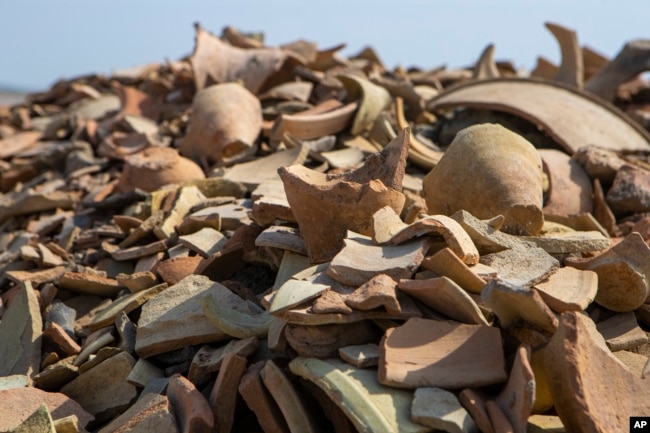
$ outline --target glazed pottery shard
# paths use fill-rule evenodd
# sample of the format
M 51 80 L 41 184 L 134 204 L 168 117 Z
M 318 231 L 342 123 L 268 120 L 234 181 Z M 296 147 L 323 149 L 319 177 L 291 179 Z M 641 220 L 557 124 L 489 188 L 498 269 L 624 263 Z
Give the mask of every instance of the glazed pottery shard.
M 631 372 L 611 354 L 589 317 L 580 313 L 568 312 L 561 315 L 559 328 L 544 350 L 545 364 L 555 408 L 568 431 L 611 432 L 618 431 L 622 432 L 629 431 L 629 413 L 647 413 L 650 408 L 650 376 L 640 378 Z
M 378 377 L 380 383 L 394 387 L 414 389 L 420 387 L 432 386 L 453 389 L 468 387 L 478 387 L 501 382 L 507 379 L 504 357 L 501 345 L 501 336 L 498 328 L 480 325 L 467 325 L 449 321 L 438 321 L 415 318 L 407 321 L 404 325 L 387 330 L 380 344 L 380 359 Z
M 260 102 L 252 93 L 237 83 L 225 83 L 208 87 L 196 93 L 192 106 L 192 114 L 186 135 L 183 140 L 180 149 L 181 153 L 197 161 L 206 160 L 215 163 L 222 163 L 224 159 L 237 157 L 255 150 L 253 146 L 262 126 L 262 115 Z
M 611 105 L 597 101 L 576 90 L 547 82 L 535 81 L 519 78 L 515 79 L 502 78 L 494 80 L 486 80 L 465 83 L 444 92 L 429 102 L 428 109 L 432 111 L 462 107 L 489 109 L 508 112 L 532 122 L 542 129 L 572 156 L 580 147 L 593 146 L 615 150 L 647 150 L 650 139 L 650 135 L 633 122 L 618 109 Z
M 430 214 L 450 215 L 461 210 L 465 210 L 479 218 L 489 219 L 499 215 L 505 215 L 503 227 L 504 231 L 533 235 L 539 233 L 543 224 L 542 204 L 543 198 L 543 175 L 541 159 L 532 144 L 520 136 L 497 124 L 481 124 L 468 127 L 458 133 L 440 161 L 427 175 L 423 182 L 423 191 Z M 449 185 L 463 185 L 462 189 L 452 189 Z

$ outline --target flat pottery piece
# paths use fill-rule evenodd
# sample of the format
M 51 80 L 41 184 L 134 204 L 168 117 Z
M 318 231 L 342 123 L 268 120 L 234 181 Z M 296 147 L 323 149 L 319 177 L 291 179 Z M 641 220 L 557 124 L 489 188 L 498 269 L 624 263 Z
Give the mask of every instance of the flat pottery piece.
M 303 240 L 298 231 L 292 227 L 280 226 L 270 226 L 263 231 L 255 240 L 255 246 L 260 247 L 264 247 L 279 248 L 292 251 L 302 255 L 306 255 L 307 251 Z
M 543 223 L 542 205 L 543 201 L 543 175 L 541 159 L 533 145 L 522 137 L 498 124 L 478 124 L 463 129 L 457 134 L 439 162 L 423 180 L 423 191 L 429 213 L 449 215 L 464 209 L 479 218 L 488 219 L 500 215 L 506 217 L 503 226 L 505 231 L 521 234 L 536 235 L 541 230 Z M 463 185 L 462 190 L 450 189 L 448 185 Z M 510 163 L 504 164 L 504 159 Z
M 532 289 L 514 285 L 504 281 L 496 280 L 492 280 L 486 284 L 481 297 L 494 312 L 500 320 L 502 326 L 507 328 L 522 320 L 538 328 L 551 333 L 555 332 L 558 324 L 557 318 L 555 314 L 544 302 L 539 294 Z
M 491 220 L 481 220 L 465 210 L 461 210 L 450 216 L 459 223 L 468 234 L 481 254 L 486 254 L 498 252 L 508 249 L 519 249 L 528 248 L 534 246 L 531 242 L 527 242 L 520 236 L 515 236 L 499 231 L 503 223 L 503 219 L 498 217 Z
M 448 389 L 455 389 L 467 387 L 478 387 L 501 382 L 507 379 L 499 329 L 481 325 L 469 325 L 448 321 L 438 321 L 415 318 L 407 321 L 404 325 L 387 330 L 380 344 L 381 353 L 378 374 L 379 383 L 400 388 L 437 387 Z
M 179 237 L 179 243 L 184 246 L 204 257 L 208 257 L 224 249 L 227 239 L 221 232 L 209 227 L 204 227 L 196 232 Z
M 557 412 L 568 431 L 591 431 L 596 432 L 629 431 L 629 413 L 647 413 L 650 408 L 650 377 L 640 378 L 625 367 L 610 352 L 590 319 L 581 313 L 568 312 L 561 315 L 558 329 L 544 350 L 545 364 L 551 391 Z
M 624 350 L 632 349 L 648 343 L 648 338 L 645 332 L 639 327 L 634 312 L 628 312 L 626 313 L 619 313 L 605 320 L 598 322 L 596 325 L 597 330 L 603 337 L 608 348 L 613 352 Z
M 410 412 L 412 393 L 407 391 L 387 387 L 378 383 L 374 370 L 359 369 L 334 359 L 322 360 L 311 358 L 296 357 L 289 365 L 291 372 L 316 384 L 339 406 L 352 422 L 359 432 L 365 433 L 394 432 L 414 433 L 432 431 L 429 427 L 422 426 L 411 421 Z
M 547 253 L 547 252 L 540 248 L 534 248 L 527 249 L 507 250 L 482 256 L 480 262 L 496 270 L 499 278 L 514 285 L 526 287 L 530 287 L 544 280 L 554 273 L 559 266 L 559 261 Z
M 379 274 L 385 274 L 397 281 L 404 278 L 410 278 L 420 265 L 429 246 L 429 242 L 426 238 L 412 241 L 398 245 L 389 245 L 379 246 L 374 244 L 370 238 L 354 234 L 344 240 L 344 247 L 332 260 L 327 270 L 328 275 L 341 283 L 353 286 L 359 286 Z
M 622 312 L 632 311 L 642 305 L 647 299 L 650 293 L 649 287 L 650 271 L 650 249 L 638 232 L 633 232 L 624 238 L 624 240 L 598 256 L 585 259 L 571 259 L 566 261 L 567 265 L 578 269 L 591 270 L 598 274 L 598 290 L 595 301 L 604 307 L 613 311 Z
M 121 312 L 130 313 L 134 310 L 142 305 L 148 300 L 155 296 L 167 288 L 167 284 L 163 283 L 143 291 L 138 292 L 119 298 L 114 301 L 107 307 L 96 314 L 88 326 L 93 330 L 96 330 L 109 325 L 113 323 L 119 314 Z
M 432 427 L 437 430 L 452 433 L 478 433 L 478 428 L 467 411 L 461 405 L 456 396 L 452 393 L 441 388 L 425 387 L 427 388 L 416 388 L 411 408 L 411 419 L 417 423 Z
M 381 307 L 384 307 L 389 314 L 398 316 L 401 312 L 401 307 L 397 298 L 397 282 L 389 276 L 385 274 L 378 274 L 367 281 L 360 286 L 352 293 L 345 298 L 345 303 L 351 308 L 364 311 L 370 310 Z
M 411 280 L 405 279 L 399 281 L 398 288 L 452 319 L 467 324 L 478 324 L 489 325 L 484 315 L 469 294 L 450 279 L 446 277 L 441 277 L 422 280 Z
M 243 339 L 251 337 L 262 337 L 268 334 L 273 318 L 269 313 L 259 308 L 256 304 L 249 301 L 242 301 L 233 305 L 226 305 L 214 297 L 206 296 L 201 299 L 200 304 L 205 315 L 216 327 L 232 337 Z
M 433 255 L 424 259 L 421 264 L 421 268 L 431 271 L 442 277 L 447 277 L 469 293 L 480 294 L 486 282 L 486 280 L 476 273 L 448 248 L 444 248 Z
M 260 376 L 260 372 L 264 367 L 266 361 L 260 361 L 248 367 L 239 384 L 238 389 L 239 393 L 242 397 L 248 407 L 256 416 L 259 424 L 265 426 L 268 432 L 281 433 L 289 433 L 290 430 L 284 417 L 273 397 L 264 385 Z
M 377 339 L 377 335 L 376 330 L 373 326 L 371 321 L 364 320 L 346 324 L 327 324 L 314 326 L 312 325 L 306 326 L 294 324 L 288 324 L 285 330 L 285 337 L 288 343 L 291 347 L 299 356 L 312 357 L 323 359 L 337 357 L 339 348 L 350 345 L 355 345 L 366 344 Z
M 560 417 L 552 415 L 542 415 L 536 414 L 531 416 L 528 420 L 526 433 L 566 433 L 566 430 L 564 426 Z
M 614 356 L 622 363 L 626 366 L 628 370 L 634 374 L 639 377 L 643 377 L 648 374 L 649 371 L 646 371 L 646 366 L 650 366 L 650 357 L 633 352 L 625 350 L 621 350 L 619 351 L 613 352 Z
M 304 303 L 317 297 L 323 292 L 329 288 L 329 286 L 320 284 L 315 284 L 311 282 L 302 280 L 289 279 L 277 290 L 273 296 L 268 312 L 272 314 L 277 314 Z
M 496 398 L 495 401 L 507 417 L 515 432 L 525 432 L 526 428 L 527 420 L 531 414 L 534 404 L 536 387 L 535 378 L 530 362 L 531 352 L 529 347 L 525 345 L 520 345 L 517 350 L 508 381 L 506 385 Z
M 231 353 L 224 357 L 223 363 L 209 397 L 208 401 L 212 409 L 217 433 L 227 433 L 232 431 L 235 420 L 235 413 L 238 396 L 237 387 L 247 367 L 247 358 Z
M 358 368 L 364 368 L 377 366 L 379 361 L 380 353 L 378 345 L 369 343 L 369 344 L 345 346 L 338 349 L 339 356 L 346 362 Z
M 558 269 L 555 273 L 549 276 L 547 280 L 537 283 L 534 287 L 549 307 L 558 313 L 569 311 L 583 311 L 592 303 L 596 296 L 598 288 L 598 277 L 596 273 L 592 271 L 584 271 L 569 267 L 563 267 Z
M 596 251 L 602 250 L 610 247 L 611 243 L 610 239 L 606 237 L 599 231 L 582 231 L 578 232 L 550 233 L 539 236 L 522 236 L 521 239 L 529 242 L 544 250 L 550 254 L 557 254 L 578 253 Z
M 343 84 L 347 92 L 347 97 L 349 101 L 359 99 L 359 107 L 356 113 L 350 129 L 351 135 L 358 135 L 362 132 L 370 127 L 380 113 L 389 107 L 391 103 L 391 99 L 390 95 L 386 89 L 373 83 L 368 80 L 357 75 L 349 74 L 343 74 L 336 76 Z
M 496 80 L 487 80 L 462 84 L 449 91 L 444 92 L 428 103 L 427 110 L 450 109 L 461 107 L 495 109 L 513 114 L 533 122 L 572 155 L 581 147 L 592 146 L 615 150 L 647 150 L 650 140 L 650 136 L 626 117 L 620 110 L 573 88 L 536 80 L 516 78 L 500 78 Z
M 50 412 L 45 404 L 41 404 L 40 407 L 19 425 L 14 429 L 10 431 L 13 433 L 56 433 L 56 430 Z
M 260 373 L 266 388 L 274 398 L 286 420 L 290 430 L 293 432 L 313 433 L 318 431 L 315 421 L 304 405 L 302 399 L 291 382 L 282 370 L 276 365 L 274 361 L 268 360 Z

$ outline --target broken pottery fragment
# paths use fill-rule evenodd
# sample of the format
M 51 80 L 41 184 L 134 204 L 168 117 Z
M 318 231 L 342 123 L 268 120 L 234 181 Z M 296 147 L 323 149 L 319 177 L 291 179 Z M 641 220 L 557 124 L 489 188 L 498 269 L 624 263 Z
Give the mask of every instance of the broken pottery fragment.
M 215 297 L 205 296 L 200 301 L 201 306 L 206 317 L 217 327 L 227 334 L 237 338 L 261 337 L 268 334 L 269 327 L 273 320 L 269 313 L 260 309 L 256 304 L 249 303 L 242 300 L 240 309 L 249 311 L 239 311 L 235 307 L 221 304 Z
M 147 301 L 168 287 L 166 283 L 163 283 L 142 291 L 137 292 L 117 299 L 108 306 L 97 313 L 88 325 L 91 330 L 97 330 L 113 323 L 120 312 L 129 313 L 141 306 Z
M 432 111 L 462 107 L 492 109 L 513 114 L 532 122 L 545 132 L 572 156 L 580 147 L 593 146 L 615 150 L 647 150 L 650 139 L 650 134 L 632 121 L 620 110 L 614 106 L 592 98 L 587 94 L 566 86 L 558 85 L 545 81 L 517 78 L 501 78 L 488 80 L 467 82 L 446 91 L 429 101 L 427 108 Z
M 346 346 L 338 348 L 338 355 L 346 362 L 358 368 L 362 368 L 373 367 L 378 365 L 380 353 L 379 348 L 376 344 L 369 343 L 367 344 Z
M 363 166 L 355 170 L 334 176 L 319 173 L 302 166 L 282 167 L 277 169 L 283 182 L 288 200 L 299 227 L 312 262 L 324 262 L 330 260 L 340 250 L 347 230 L 352 230 L 365 235 L 372 235 L 372 215 L 378 210 L 387 205 L 394 209 L 397 213 L 401 212 L 405 199 L 400 191 L 405 169 L 408 138 L 403 130 L 381 153 L 370 155 Z
M 431 271 L 442 277 L 447 277 L 469 293 L 480 294 L 487 280 L 473 270 L 479 265 L 472 267 L 467 266 L 450 248 L 444 248 L 433 255 L 424 259 L 421 264 L 421 268 Z
M 441 388 L 429 387 L 423 387 L 415 390 L 414 396 L 411 408 L 411 418 L 414 422 L 434 428 L 438 431 L 442 431 L 450 433 L 478 433 L 478 428 L 467 411 L 461 405 L 456 396 L 452 393 Z
M 533 247 L 526 249 L 512 249 L 484 255 L 480 258 L 480 263 L 491 267 L 496 270 L 499 278 L 512 284 L 526 287 L 530 287 L 544 280 L 554 273 L 559 266 L 558 260 L 540 248 Z
M 529 288 L 517 286 L 497 279 L 489 282 L 485 285 L 481 297 L 496 314 L 505 329 L 518 323 L 518 321 L 522 320 L 538 328 L 550 333 L 555 332 L 558 323 L 555 315 L 544 302 L 539 294 L 534 290 Z
M 486 397 L 483 392 L 468 388 L 466 388 L 459 393 L 458 396 L 459 400 L 463 406 L 468 412 L 482 433 L 495 433 L 486 408 L 486 404 L 487 402 Z
M 311 309 L 314 313 L 319 314 L 335 313 L 346 314 L 352 313 L 353 309 L 346 304 L 342 295 L 335 291 L 330 289 L 327 289 L 321 293 L 319 297 L 315 299 L 311 306 Z
M 188 379 L 179 374 L 175 374 L 170 378 L 167 390 L 167 395 L 176 415 L 180 433 L 210 433 L 214 425 L 213 414 L 210 406 L 205 397 L 195 387 Z
M 209 227 L 205 227 L 195 232 L 183 236 L 179 236 L 179 243 L 202 256 L 206 258 L 220 251 L 222 251 L 228 239 L 221 232 Z
M 554 23 L 546 22 L 545 26 L 553 35 L 556 39 L 560 47 L 561 53 L 561 64 L 552 80 L 574 86 L 579 89 L 583 88 L 584 64 L 582 54 L 578 42 L 576 32 L 565 27 Z M 513 427 L 520 430 L 526 427 L 516 426 Z
M 117 187 L 121 191 L 126 192 L 136 188 L 148 192 L 155 191 L 168 184 L 175 184 L 192 179 L 204 179 L 205 175 L 202 169 L 191 160 L 179 155 L 176 149 L 168 147 L 151 146 L 141 152 L 128 156 L 125 161 L 124 167 Z
M 509 420 L 500 407 L 492 400 L 488 400 L 486 403 L 486 409 L 490 419 L 493 428 L 495 432 L 506 433 L 515 433 L 515 431 Z
M 167 397 L 159 394 L 150 393 L 145 395 L 119 416 L 115 418 L 108 424 L 98 431 L 98 433 L 143 433 L 155 431 L 157 433 L 178 433 L 178 429 L 177 422 L 170 403 Z
M 641 306 L 648 298 L 650 294 L 649 286 L 650 272 L 650 249 L 639 233 L 632 232 L 619 243 L 603 253 L 595 257 L 582 259 L 576 258 L 566 259 L 565 264 L 579 269 L 595 271 L 598 276 L 598 290 L 595 300 L 598 304 L 613 311 L 621 312 L 632 311 Z
M 603 337 L 607 346 L 613 353 L 621 350 L 633 349 L 647 343 L 649 338 L 644 331 L 638 325 L 634 312 L 627 312 L 625 313 L 619 313 L 603 321 L 599 321 L 596 325 L 597 330 Z
M 555 408 L 568 431 L 587 431 L 598 432 L 629 431 L 629 414 L 638 413 L 647 413 L 650 408 L 650 377 L 641 378 L 632 373 L 615 358 L 607 348 L 603 339 L 597 332 L 593 322 L 584 313 L 568 312 L 561 315 L 558 329 L 544 350 L 545 364 Z
M 501 343 L 501 334 L 498 328 L 481 325 L 468 325 L 455 322 L 414 318 L 408 320 L 404 325 L 387 330 L 380 344 L 380 360 L 378 374 L 379 383 L 400 388 L 414 389 L 420 387 L 439 387 L 447 389 L 455 389 L 467 387 L 478 387 L 498 383 L 506 380 L 505 363 Z
M 214 420 L 214 424 L 217 433 L 228 433 L 232 431 L 236 413 L 235 413 L 238 396 L 237 387 L 247 367 L 247 359 L 234 353 L 229 353 L 224 358 L 223 363 L 209 397 L 208 401 L 212 409 Z
M 280 286 L 280 288 L 274 294 L 267 312 L 273 314 L 277 314 L 309 301 L 319 296 L 323 292 L 329 288 L 327 285 L 319 284 L 315 284 L 311 282 L 302 280 L 290 279 Z
M 386 274 L 396 281 L 405 278 L 410 278 L 420 265 L 429 246 L 429 242 L 426 238 L 412 241 L 398 245 L 387 245 L 379 246 L 374 244 L 370 238 L 349 232 L 350 236 L 344 240 L 344 247 L 332 260 L 327 270 L 327 275 L 341 283 L 353 286 L 359 286 L 379 274 Z
M 235 354 L 239 356 L 246 357 L 255 352 L 259 345 L 257 337 L 249 337 L 241 340 L 233 340 L 222 346 L 215 348 L 207 345 L 200 348 L 196 353 L 192 360 L 188 373 L 188 379 L 197 386 L 201 386 L 210 381 L 211 374 L 220 370 L 226 357 L 230 354 Z
M 306 407 L 303 399 L 287 376 L 277 364 L 272 360 L 268 360 L 260 372 L 262 380 L 266 388 L 273 397 L 284 417 L 291 431 L 296 432 L 313 433 L 317 432 L 316 421 Z
M 495 48 L 493 44 L 488 44 L 481 54 L 473 69 L 473 74 L 472 78 L 480 80 L 483 79 L 495 78 L 499 78 L 500 74 L 494 59 L 494 50 Z
M 650 173 L 647 169 L 625 164 L 617 172 L 612 185 L 607 193 L 606 198 L 608 204 L 613 212 L 617 215 L 628 215 L 632 213 L 645 213 L 650 212 Z
M 45 404 L 41 404 L 37 410 L 33 413 L 18 426 L 14 429 L 10 433 L 57 433 L 50 412 Z
M 355 368 L 341 361 L 333 359 L 321 360 L 313 358 L 296 357 L 289 365 L 291 372 L 303 378 L 312 382 L 322 389 L 343 411 L 347 415 L 359 432 L 366 433 L 388 432 L 419 433 L 430 432 L 430 428 L 412 422 L 410 416 L 412 393 L 404 390 L 394 389 L 384 386 L 377 382 L 376 373 L 372 370 Z
M 340 348 L 349 345 L 353 345 L 366 344 L 377 339 L 376 331 L 371 322 L 367 320 L 363 320 L 347 324 L 328 324 L 313 326 L 306 326 L 293 324 L 289 324 L 285 330 L 285 337 L 289 346 L 296 351 L 297 355 L 308 357 L 323 358 L 321 359 L 336 357 Z
M 463 323 L 470 324 L 480 324 L 489 325 L 484 315 L 469 294 L 450 279 L 445 277 L 420 280 L 404 279 L 400 280 L 397 287 L 401 290 L 414 297 L 448 317 Z
M 538 151 L 542 159 L 544 170 L 549 179 L 549 189 L 546 195 L 543 211 L 545 215 L 549 214 L 563 216 L 568 216 L 583 213 L 589 213 L 593 211 L 593 193 L 591 180 L 578 162 L 562 151 L 551 149 L 539 149 Z
M 290 433 L 289 426 L 273 397 L 263 383 L 260 374 L 267 361 L 260 361 L 249 366 L 241 380 L 238 387 L 239 392 L 248 407 L 255 415 L 260 425 L 264 427 L 264 431 L 270 433 Z
M 350 129 L 351 135 L 358 135 L 362 132 L 370 127 L 380 113 L 390 106 L 391 100 L 389 93 L 383 88 L 357 75 L 349 74 L 337 75 L 337 79 L 342 82 L 347 92 L 348 101 L 354 101 L 359 99 L 359 105 Z
M 529 416 L 526 433 L 566 433 L 566 430 L 560 418 L 554 415 L 542 415 L 537 414 Z
M 465 210 L 479 218 L 488 219 L 500 215 L 505 215 L 503 230 L 520 234 L 537 235 L 543 226 L 542 204 L 543 192 L 543 175 L 541 159 L 532 144 L 522 137 L 497 124 L 480 124 L 468 127 L 458 133 L 440 161 L 427 175 L 423 182 L 423 190 L 429 213 L 434 214 L 451 215 L 460 210 Z M 463 185 L 462 189 L 451 188 L 454 185 Z
M 196 161 L 206 161 L 212 164 L 221 164 L 226 159 L 231 159 L 254 151 L 254 144 L 260 132 L 262 124 L 262 116 L 260 102 L 252 93 L 242 86 L 236 83 L 225 83 L 210 86 L 200 91 L 195 95 L 192 106 L 192 114 L 186 135 L 180 147 L 180 153 Z
M 558 313 L 569 311 L 584 311 L 591 303 L 595 299 L 598 288 L 598 276 L 594 271 L 580 270 L 570 267 L 563 267 L 558 269 L 555 273 L 549 276 L 547 280 L 537 283 L 534 287 L 548 306 Z
M 345 298 L 345 303 L 349 306 L 354 309 L 365 311 L 381 307 L 384 307 L 389 314 L 398 315 L 401 313 L 401 307 L 397 298 L 397 281 L 385 274 L 379 274 L 374 276 L 360 286 Z
M 520 345 L 517 349 L 515 357 L 508 381 L 506 385 L 496 398 L 495 401 L 509 420 L 515 432 L 525 432 L 527 421 L 532 412 L 535 397 L 536 387 L 535 377 L 530 363 L 531 351 L 529 346 L 525 345 Z

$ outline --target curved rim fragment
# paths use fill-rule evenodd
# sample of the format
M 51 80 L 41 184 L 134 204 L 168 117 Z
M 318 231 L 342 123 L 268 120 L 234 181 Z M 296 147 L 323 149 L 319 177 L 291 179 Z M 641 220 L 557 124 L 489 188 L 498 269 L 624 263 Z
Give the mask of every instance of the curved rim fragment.
M 579 148 L 586 146 L 595 146 L 617 151 L 633 151 L 650 149 L 650 134 L 615 106 L 597 97 L 569 86 L 531 78 L 499 78 L 465 83 L 454 86 L 429 101 L 428 110 L 437 110 L 452 109 L 463 107 L 501 111 L 509 113 L 530 121 L 546 133 L 570 154 L 574 154 Z

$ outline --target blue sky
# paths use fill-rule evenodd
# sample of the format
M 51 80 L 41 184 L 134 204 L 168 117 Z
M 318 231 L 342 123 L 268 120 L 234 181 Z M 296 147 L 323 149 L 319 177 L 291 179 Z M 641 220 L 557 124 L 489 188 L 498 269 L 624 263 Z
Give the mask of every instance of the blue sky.
M 443 1 L 406 0 L 398 1 L 374 0 L 313 0 L 113 0 L 104 2 L 96 0 L 1 0 L 0 8 L 0 84 L 30 91 L 45 89 L 58 79 L 95 72 L 104 73 L 141 64 L 179 58 L 192 52 L 194 42 L 194 21 L 218 35 L 226 24 L 245 31 L 264 31 L 268 45 L 276 45 L 302 38 L 316 42 L 322 49 L 341 43 L 348 43 L 343 55 L 352 55 L 368 45 L 374 47 L 388 68 L 398 65 L 431 68 L 444 64 L 452 68 L 473 64 L 487 44 L 495 43 L 497 60 L 512 60 L 517 67 L 533 69 L 538 54 L 557 62 L 560 52 L 552 36 L 544 27 L 544 22 L 551 21 L 577 30 L 580 45 L 585 44 L 610 57 L 615 55 L 626 41 L 637 38 L 650 39 L 650 7 L 646 1 L 561 0 L 449 0 Z

